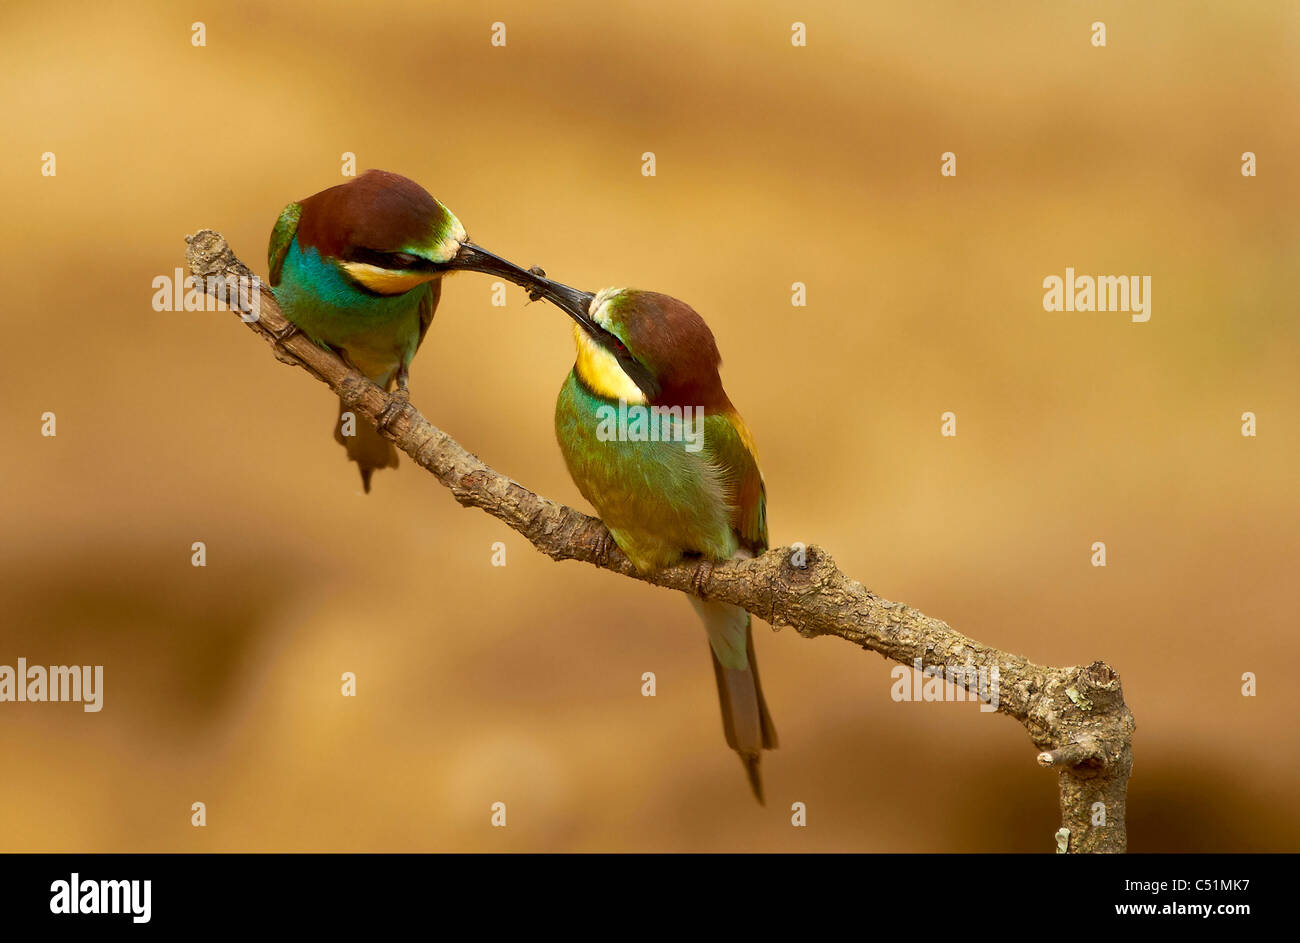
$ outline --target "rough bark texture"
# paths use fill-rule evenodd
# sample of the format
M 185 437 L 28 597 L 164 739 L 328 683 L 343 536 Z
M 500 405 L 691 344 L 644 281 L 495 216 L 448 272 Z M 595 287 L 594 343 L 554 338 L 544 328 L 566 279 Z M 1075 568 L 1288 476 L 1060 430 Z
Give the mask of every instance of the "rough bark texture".
M 662 587 L 738 605 L 775 626 L 791 625 L 805 638 L 832 634 L 906 666 L 997 668 L 997 710 L 1023 723 L 1038 750 L 1038 764 L 1058 769 L 1062 825 L 1056 833 L 1056 850 L 1073 854 L 1126 851 L 1125 807 L 1134 720 L 1123 698 L 1118 674 L 1101 661 L 1084 667 L 1051 667 L 984 645 L 905 605 L 883 599 L 840 571 L 821 547 L 771 549 L 756 559 L 718 564 L 681 564 L 647 576 L 636 573 L 597 519 L 536 494 L 489 467 L 429 422 L 402 396 L 384 392 L 333 354 L 309 341 L 283 317 L 268 287 L 260 286 L 256 300 L 245 285 L 231 304 L 254 331 L 271 342 L 277 359 L 300 366 L 330 386 L 359 415 L 375 423 L 403 451 L 445 485 L 460 504 L 484 510 L 527 538 L 535 547 L 555 560 L 578 560 Z M 254 277 L 218 232 L 204 230 L 187 238 L 189 270 L 214 294 L 217 281 L 233 276 Z

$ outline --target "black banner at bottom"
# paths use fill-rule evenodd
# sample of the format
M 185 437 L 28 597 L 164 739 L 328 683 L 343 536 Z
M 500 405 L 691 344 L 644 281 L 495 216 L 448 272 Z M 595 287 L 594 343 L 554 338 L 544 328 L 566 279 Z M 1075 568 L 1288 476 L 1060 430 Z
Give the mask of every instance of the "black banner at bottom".
M 6 929 L 35 926 L 74 933 L 175 931 L 230 928 L 401 927 L 422 921 L 432 933 L 441 928 L 585 927 L 617 934 L 641 927 L 673 932 L 663 921 L 678 915 L 768 927 L 773 919 L 788 919 L 809 928 L 832 920 L 867 933 L 933 924 L 936 933 L 994 931 L 1015 916 L 1044 930 L 1119 925 L 1184 932 L 1195 925 L 1233 934 L 1258 917 L 1286 921 L 1290 909 L 1282 905 L 1297 864 L 1296 856 L 1126 856 L 1100 857 L 809 855 L 304 855 L 300 854 L 136 855 L 21 854 L 0 856 L 0 904 Z

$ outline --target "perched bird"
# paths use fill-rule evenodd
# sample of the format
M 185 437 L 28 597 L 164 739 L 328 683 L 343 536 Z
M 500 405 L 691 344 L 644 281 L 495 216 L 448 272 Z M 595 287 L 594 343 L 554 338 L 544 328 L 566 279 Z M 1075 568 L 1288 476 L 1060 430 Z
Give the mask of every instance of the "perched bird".
M 713 334 L 701 316 L 687 304 L 663 294 L 629 289 L 606 289 L 594 295 L 553 283 L 530 293 L 554 301 L 575 320 L 576 361 L 559 394 L 555 415 L 556 434 L 566 465 L 580 492 L 597 510 L 617 545 L 639 571 L 645 572 L 676 563 L 690 553 L 714 562 L 758 554 L 767 549 L 765 490 L 750 432 L 725 393 L 719 374 L 720 357 Z M 738 606 L 691 598 L 707 630 L 727 744 L 739 753 L 757 800 L 763 803 L 760 751 L 777 746 L 777 737 L 759 682 L 749 613 Z M 658 421 L 641 412 L 643 427 L 636 431 L 637 411 L 658 407 Z M 631 415 L 627 430 L 612 430 L 610 420 L 622 423 L 622 415 Z M 691 449 L 692 420 L 700 433 Z M 658 427 L 656 442 L 646 432 Z
M 428 330 L 440 296 L 441 278 L 452 270 L 469 270 L 494 274 L 525 285 L 533 284 L 537 277 L 470 243 L 458 218 L 415 182 L 390 171 L 372 170 L 286 207 L 275 224 L 269 244 L 270 285 L 285 316 L 313 342 L 334 350 L 381 388 L 406 391 L 410 363 Z M 354 435 L 344 435 L 343 414 L 346 407 L 340 402 L 340 419 L 334 434 L 359 468 L 366 493 L 375 469 L 397 466 L 396 448 L 363 418 L 356 421 Z

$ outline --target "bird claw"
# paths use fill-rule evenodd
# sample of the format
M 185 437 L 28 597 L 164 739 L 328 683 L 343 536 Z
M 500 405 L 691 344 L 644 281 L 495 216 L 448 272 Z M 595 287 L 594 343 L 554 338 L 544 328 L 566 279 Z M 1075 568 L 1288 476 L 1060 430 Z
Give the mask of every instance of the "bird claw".
M 701 560 L 697 565 L 691 579 L 692 586 L 696 594 L 701 598 L 705 598 L 706 594 L 707 584 L 711 577 L 713 569 L 713 565 L 711 561 L 707 560 Z
M 616 545 L 611 533 L 606 529 L 602 528 L 596 538 L 593 550 L 596 564 L 600 566 L 608 566 L 612 552 Z
M 381 433 L 387 432 L 391 425 L 409 404 L 409 392 L 405 389 L 398 389 L 390 393 L 388 401 L 376 419 L 376 428 Z
M 297 359 L 293 357 L 285 350 L 284 345 L 287 341 L 301 332 L 299 328 L 291 322 L 286 321 L 284 327 L 278 330 L 268 329 L 272 342 L 272 353 L 278 361 L 292 365 L 298 363 Z

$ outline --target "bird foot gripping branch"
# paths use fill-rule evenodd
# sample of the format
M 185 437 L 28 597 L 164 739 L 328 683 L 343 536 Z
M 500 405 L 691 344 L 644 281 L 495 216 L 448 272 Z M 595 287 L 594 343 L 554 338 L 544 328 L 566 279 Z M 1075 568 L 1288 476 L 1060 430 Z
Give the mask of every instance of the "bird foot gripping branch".
M 713 569 L 713 562 L 707 559 L 701 559 L 697 564 L 692 579 L 692 584 L 695 594 L 701 598 L 706 598 L 708 585 Z
M 302 332 L 291 322 L 286 322 L 283 328 L 269 333 L 272 339 L 272 352 L 278 361 L 292 365 L 297 363 L 296 359 L 286 353 L 284 345 L 288 340 Z
M 379 433 L 387 435 L 393 424 L 410 405 L 409 391 L 403 387 L 389 392 L 387 401 L 376 422 L 376 428 Z

